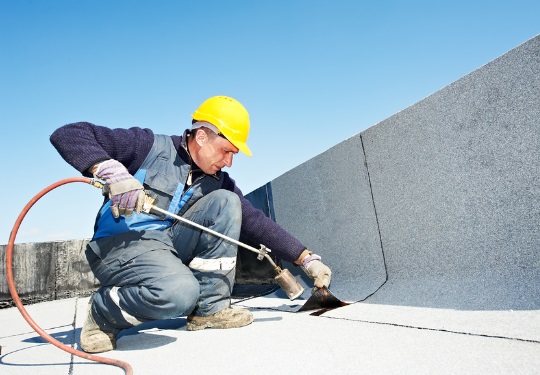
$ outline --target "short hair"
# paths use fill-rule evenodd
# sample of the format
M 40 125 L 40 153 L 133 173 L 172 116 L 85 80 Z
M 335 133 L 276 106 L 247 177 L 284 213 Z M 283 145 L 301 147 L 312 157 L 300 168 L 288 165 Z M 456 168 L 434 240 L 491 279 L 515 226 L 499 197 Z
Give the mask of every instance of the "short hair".
M 202 126 L 201 127 L 194 129 L 191 130 L 191 133 L 193 137 L 194 137 L 196 133 L 199 129 L 203 131 L 204 131 L 207 136 L 211 141 L 215 139 L 218 135 L 212 130 L 206 127 Z

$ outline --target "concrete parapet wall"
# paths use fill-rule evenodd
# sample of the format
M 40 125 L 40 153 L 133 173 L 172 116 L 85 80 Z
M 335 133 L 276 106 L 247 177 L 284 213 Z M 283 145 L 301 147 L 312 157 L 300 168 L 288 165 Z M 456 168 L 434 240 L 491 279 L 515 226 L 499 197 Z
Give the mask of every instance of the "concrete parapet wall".
M 41 243 L 27 243 L 15 244 L 13 252 L 13 271 L 16 289 L 21 299 L 25 304 L 91 294 L 97 287 L 99 283 L 94 277 L 87 263 L 84 252 L 88 240 L 72 240 Z M 0 307 L 8 307 L 13 305 L 7 284 L 5 267 L 3 266 L 0 272 Z M 6 245 L 2 245 L 0 249 L 0 257 L 3 265 L 5 265 Z
M 84 253 L 89 239 L 36 243 L 23 243 L 15 245 L 13 253 L 13 271 L 16 290 L 24 304 L 28 304 L 80 296 L 88 296 L 100 286 L 99 282 L 93 275 L 88 264 Z M 256 254 L 246 251 L 240 251 L 238 257 L 235 295 L 244 295 L 248 293 L 260 293 L 275 285 L 274 278 L 275 274 L 269 262 L 262 262 L 256 259 Z M 10 307 L 14 305 L 7 283 L 5 266 L 0 269 L 0 308 Z M 0 250 L 0 261 L 5 265 L 6 261 L 6 245 L 1 245 Z M 260 208 L 268 212 L 268 208 L 262 207 Z

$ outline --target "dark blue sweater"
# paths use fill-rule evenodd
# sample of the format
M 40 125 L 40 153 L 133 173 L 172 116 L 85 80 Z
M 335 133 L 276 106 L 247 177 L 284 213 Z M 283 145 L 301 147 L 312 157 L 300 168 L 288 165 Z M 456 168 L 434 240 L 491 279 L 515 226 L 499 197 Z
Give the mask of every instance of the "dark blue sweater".
M 151 130 L 135 127 L 127 129 L 112 129 L 85 122 L 81 122 L 66 125 L 56 130 L 50 137 L 51 142 L 63 158 L 71 165 L 85 176 L 92 177 L 89 171 L 91 167 L 100 162 L 111 158 L 120 161 L 132 175 L 139 169 L 153 145 L 154 134 Z M 236 193 L 240 198 L 242 205 L 242 220 L 241 239 L 252 244 L 256 247 L 263 244 L 272 250 L 272 254 L 283 260 L 294 262 L 305 248 L 299 241 L 270 219 L 260 210 L 255 208 L 244 196 L 233 180 L 226 172 L 220 172 L 224 174 L 223 188 Z M 171 136 L 174 144 L 183 160 L 189 164 L 190 157 L 181 145 L 182 136 Z

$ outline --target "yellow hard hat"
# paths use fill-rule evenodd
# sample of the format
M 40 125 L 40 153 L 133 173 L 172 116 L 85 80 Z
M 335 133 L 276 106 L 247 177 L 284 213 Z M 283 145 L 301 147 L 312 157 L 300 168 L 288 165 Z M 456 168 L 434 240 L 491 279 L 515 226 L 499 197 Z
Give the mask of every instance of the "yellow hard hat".
M 233 98 L 225 96 L 214 96 L 203 102 L 197 110 L 193 113 L 192 118 L 198 121 L 205 121 L 210 123 L 215 126 L 222 135 L 241 151 L 250 157 L 252 153 L 246 143 L 249 133 L 250 127 L 249 114 L 243 105 Z

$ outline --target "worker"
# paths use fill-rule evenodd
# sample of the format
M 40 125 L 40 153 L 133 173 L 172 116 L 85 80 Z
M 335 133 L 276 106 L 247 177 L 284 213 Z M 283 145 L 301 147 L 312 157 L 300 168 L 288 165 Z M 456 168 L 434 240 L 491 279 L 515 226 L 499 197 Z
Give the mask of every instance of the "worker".
M 81 332 L 80 345 L 85 352 L 98 353 L 115 349 L 119 331 L 150 321 L 187 316 L 187 330 L 192 331 L 208 328 L 235 328 L 249 325 L 254 320 L 250 310 L 231 307 L 231 294 L 234 282 L 237 245 L 165 215 L 141 212 L 145 194 L 157 198 L 154 205 L 238 241 L 241 236 L 247 241 L 267 246 L 277 258 L 299 265 L 319 288 L 330 285 L 331 271 L 319 257 L 249 202 L 223 168 L 232 166 L 233 157 L 240 151 L 251 157 L 251 151 L 247 144 L 250 122 L 248 112 L 240 102 L 228 96 L 214 96 L 204 101 L 192 115 L 192 125 L 181 135 L 166 136 L 138 127 L 113 129 L 84 122 L 73 123 L 60 127 L 50 137 L 51 142 L 65 160 L 85 176 L 92 176 L 105 182 L 104 202 L 97 215 L 93 236 L 86 248 L 85 254 L 93 273 L 100 283 L 100 287 L 91 297 L 85 322 Z

